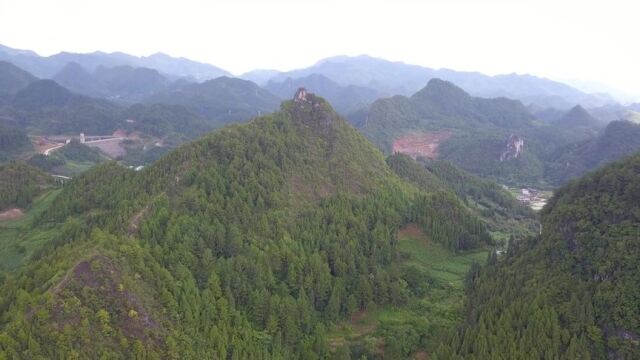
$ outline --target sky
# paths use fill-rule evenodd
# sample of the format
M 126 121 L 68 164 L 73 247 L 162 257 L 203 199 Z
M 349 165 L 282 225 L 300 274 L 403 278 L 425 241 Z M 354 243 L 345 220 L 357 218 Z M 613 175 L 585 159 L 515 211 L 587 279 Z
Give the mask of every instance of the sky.
M 386 59 L 437 68 L 482 72 L 491 75 L 506 73 L 528 73 L 571 83 L 589 91 L 616 90 L 640 100 L 640 52 L 639 39 L 640 2 L 633 0 L 358 0 L 184 0 L 177 1 L 148 0 L 0 0 L 0 44 L 16 48 L 33 50 L 43 56 L 61 52 L 120 51 L 140 56 L 160 52 L 213 64 L 236 74 L 258 68 L 285 70 L 306 67 L 328 56 L 366 54 Z

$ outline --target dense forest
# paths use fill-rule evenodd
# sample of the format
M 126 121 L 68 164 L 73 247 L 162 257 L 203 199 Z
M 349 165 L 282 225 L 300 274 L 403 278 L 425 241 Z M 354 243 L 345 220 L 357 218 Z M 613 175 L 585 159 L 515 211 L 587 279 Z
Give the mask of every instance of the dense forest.
M 29 206 L 34 197 L 38 195 L 46 188 L 53 186 L 54 182 L 52 177 L 38 169 L 23 162 L 11 162 L 0 166 L 0 210 L 13 206 L 20 208 L 25 208 Z
M 637 289 L 640 284 L 638 234 L 640 219 L 640 156 L 636 155 L 607 166 L 559 189 L 542 213 L 542 234 L 523 241 L 513 243 L 505 255 L 493 256 L 486 267 L 473 269 L 468 276 L 467 285 L 468 300 L 466 321 L 435 354 L 437 359 L 476 359 L 497 358 L 520 359 L 538 358 L 553 359 L 598 359 L 602 358 L 635 359 L 639 357 L 638 339 L 640 328 L 637 319 L 639 299 Z
M 432 191 L 436 189 L 441 189 L 457 195 L 462 204 L 482 220 L 495 239 L 503 246 L 511 236 L 518 238 L 532 234 L 538 230 L 538 223 L 536 214 L 528 207 L 520 203 L 509 193 L 496 183 L 473 175 L 446 161 L 432 160 L 421 158 L 417 161 L 404 154 L 395 154 L 387 158 L 387 163 L 397 174 L 425 191 Z
M 485 246 L 493 242 L 483 221 L 463 204 L 454 191 L 421 189 L 402 180 L 389 167 L 380 152 L 336 114 L 325 101 L 311 94 L 284 103 L 280 112 L 258 118 L 245 125 L 233 125 L 175 150 L 139 173 L 108 161 L 74 179 L 33 222 L 39 229 L 57 228 L 57 236 L 33 256 L 23 269 L 2 279 L 0 353 L 7 358 L 271 358 L 376 357 L 376 348 L 330 347 L 325 334 L 332 325 L 359 311 L 380 306 L 402 306 L 426 289 L 421 276 L 400 266 L 397 231 L 404 224 L 420 224 L 426 234 L 454 252 Z M 404 357 L 426 345 L 424 328 L 401 343 L 390 340 L 387 351 Z M 388 331 L 385 338 L 392 339 L 399 335 Z

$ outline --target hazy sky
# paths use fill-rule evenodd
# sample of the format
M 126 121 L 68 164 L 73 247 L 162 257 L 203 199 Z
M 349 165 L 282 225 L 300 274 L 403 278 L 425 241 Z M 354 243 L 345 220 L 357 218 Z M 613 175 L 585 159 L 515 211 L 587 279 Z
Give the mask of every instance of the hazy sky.
M 122 51 L 136 55 L 148 55 L 158 51 L 214 64 L 237 74 L 255 68 L 272 68 L 283 70 L 308 66 L 322 58 L 340 54 L 355 55 L 364 54 L 436 68 L 444 67 L 459 70 L 471 70 L 492 74 L 516 72 L 533 74 L 563 80 L 577 80 L 600 83 L 623 90 L 640 98 L 640 7 L 637 0 L 552 0 L 340 0 L 206 0 L 161 1 L 140 0 L 0 0 L 0 43 L 11 47 L 31 49 L 44 56 L 58 52 Z

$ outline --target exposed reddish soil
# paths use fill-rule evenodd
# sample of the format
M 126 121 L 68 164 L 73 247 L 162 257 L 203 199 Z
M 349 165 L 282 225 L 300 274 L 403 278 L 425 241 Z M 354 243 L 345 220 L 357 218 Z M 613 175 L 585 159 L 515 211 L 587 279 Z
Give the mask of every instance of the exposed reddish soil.
M 6 220 L 15 219 L 22 217 L 24 215 L 22 211 L 23 210 L 21 210 L 17 208 L 12 208 L 1 212 L 0 213 L 0 221 Z
M 428 360 L 429 358 L 429 356 L 427 352 L 421 351 L 420 352 L 416 352 L 413 357 L 413 359 L 418 360 Z
M 422 238 L 425 236 L 422 230 L 418 225 L 414 224 L 408 224 L 398 230 L 398 239 L 401 240 L 408 238 Z
M 411 134 L 399 137 L 395 139 L 392 148 L 393 153 L 403 153 L 413 158 L 422 157 L 433 159 L 437 158 L 439 145 L 448 139 L 454 134 L 449 130 L 440 130 L 440 131 Z
M 124 156 L 126 153 L 126 149 L 122 145 L 122 139 L 118 138 L 114 138 L 116 139 L 111 139 L 98 141 L 94 141 L 85 143 L 86 146 L 97 148 L 111 158 L 116 158 L 120 156 Z

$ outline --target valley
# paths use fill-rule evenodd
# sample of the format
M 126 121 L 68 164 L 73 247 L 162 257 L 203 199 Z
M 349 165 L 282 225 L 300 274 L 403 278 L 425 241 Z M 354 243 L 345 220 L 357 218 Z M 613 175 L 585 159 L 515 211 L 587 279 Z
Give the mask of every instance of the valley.
M 434 11 L 414 29 L 410 21 L 393 26 L 392 18 L 411 18 L 405 8 L 436 5 L 409 1 L 385 6 L 403 11 L 382 18 L 370 11 L 377 3 L 362 4 L 355 15 L 341 12 L 322 17 L 325 3 L 304 14 L 302 27 L 275 34 L 276 25 L 297 26 L 296 17 L 281 17 L 309 7 L 301 3 L 277 13 L 265 10 L 280 5 L 264 2 L 239 18 L 246 9 L 222 12 L 200 3 L 185 17 L 177 3 L 161 24 L 173 33 L 159 38 L 150 32 L 164 4 L 145 5 L 145 15 L 136 14 L 137 4 L 129 4 L 118 17 L 143 30 L 146 46 L 123 46 L 136 53 L 108 52 L 41 54 L 0 44 L 0 359 L 185 359 L 330 360 L 594 359 L 623 360 L 640 358 L 640 242 L 640 140 L 639 105 L 619 93 L 589 92 L 586 87 L 523 73 L 499 73 L 494 69 L 514 70 L 519 44 L 529 37 L 505 38 L 510 53 L 483 48 L 496 34 L 475 39 L 488 29 L 484 16 L 508 13 L 508 5 L 489 13 L 478 10 L 491 4 L 464 5 L 471 18 L 456 12 L 457 21 L 484 20 L 471 34 L 465 24 L 451 22 L 429 33 L 428 28 L 445 17 Z M 380 53 L 399 47 L 426 54 L 435 62 L 447 58 L 462 69 L 466 61 L 491 62 L 492 74 L 410 64 L 366 55 L 337 55 L 306 63 L 319 54 L 353 53 L 375 34 Z M 233 72 L 205 62 L 143 50 L 159 45 L 222 62 L 234 55 Z M 527 58 L 545 57 L 550 70 L 573 55 L 533 51 L 546 41 L 526 42 Z M 543 4 L 512 15 L 514 31 Z M 457 38 L 456 45 L 438 53 L 435 36 Z M 290 68 L 238 71 L 258 61 L 261 66 L 290 63 Z M 592 46 L 579 64 L 591 65 L 604 50 Z M 223 31 L 201 31 L 235 18 Z M 207 42 L 195 45 L 194 23 Z M 363 16 L 376 22 L 367 34 Z M 86 15 L 92 3 L 71 12 Z M 109 3 L 101 7 L 101 13 L 122 5 Z M 286 50 L 278 46 L 284 37 L 290 42 Z M 345 48 L 331 46 L 342 40 L 350 42 Z M 231 52 L 225 38 L 235 38 Z M 0 12 L 0 29 L 8 19 Z M 384 35 L 373 32 L 385 23 Z M 536 22 L 535 34 L 546 34 Z M 141 39 L 129 32 L 131 44 Z M 109 25 L 110 34 L 123 30 Z M 181 47 L 169 46 L 179 38 Z

